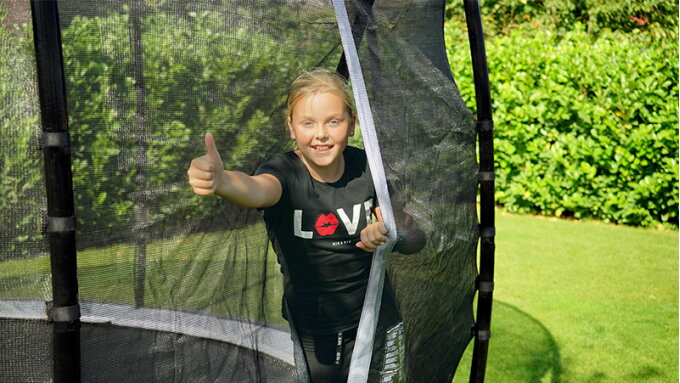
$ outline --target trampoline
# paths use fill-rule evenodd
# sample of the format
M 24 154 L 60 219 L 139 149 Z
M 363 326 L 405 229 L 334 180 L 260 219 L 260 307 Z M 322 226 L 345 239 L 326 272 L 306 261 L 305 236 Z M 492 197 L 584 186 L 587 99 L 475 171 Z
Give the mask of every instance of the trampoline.
M 147 382 L 157 381 L 210 382 L 246 382 L 256 376 L 257 381 L 270 382 L 294 382 L 293 352 L 288 329 L 262 326 L 258 328 L 238 321 L 204 314 L 145 308 L 137 309 L 131 306 L 81 301 L 81 354 L 89 356 L 82 359 L 83 381 L 90 382 L 126 381 Z M 45 317 L 45 302 L 36 300 L 2 300 L 0 304 L 2 337 L 0 345 L 4 350 L 19 351 L 23 353 L 13 355 L 13 366 L 5 366 L 17 375 L 5 375 L 2 381 L 51 381 L 51 328 Z M 178 364 L 182 368 L 167 368 Z
M 296 338 L 282 314 L 282 275 L 258 210 L 236 207 L 219 199 L 193 196 L 184 173 L 191 159 L 204 151 L 202 137 L 207 130 L 213 132 L 226 168 L 251 173 L 270 155 L 291 149 L 284 126 L 287 85 L 301 72 L 319 67 L 335 70 L 351 82 L 357 100 L 371 113 L 370 124 L 360 118 L 363 138 L 349 145 L 379 148 L 384 177 L 404 208 L 427 234 L 427 246 L 415 255 L 386 254 L 376 289 L 369 288 L 377 304 L 365 304 L 362 319 L 370 316 L 371 337 L 358 341 L 367 352 L 366 369 L 350 382 L 450 382 L 466 346 L 475 339 L 470 382 L 483 382 L 489 338 L 494 253 L 492 118 L 478 2 L 465 0 L 477 91 L 477 118 L 464 105 L 452 76 L 443 43 L 444 1 L 315 0 L 85 1 L 10 0 L 0 4 L 0 77 L 1 127 L 8 138 L 0 144 L 3 173 L 0 210 L 7 229 L 0 235 L 0 375 L 3 382 L 306 382 Z M 478 294 L 477 317 L 473 317 L 473 299 Z M 337 7 L 346 7 L 347 17 L 338 16 Z

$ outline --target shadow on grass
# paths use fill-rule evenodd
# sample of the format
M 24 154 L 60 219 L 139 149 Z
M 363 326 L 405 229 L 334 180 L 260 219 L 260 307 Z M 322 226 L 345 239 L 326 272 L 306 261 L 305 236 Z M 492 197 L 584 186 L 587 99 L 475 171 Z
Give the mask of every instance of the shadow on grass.
M 550 332 L 543 324 L 529 314 L 512 305 L 498 301 L 494 301 L 491 325 L 492 337 L 490 342 L 485 381 L 494 382 L 558 383 L 562 381 L 562 368 L 560 352 L 558 346 Z M 472 342 L 468 348 L 458 369 L 458 373 L 453 382 L 459 383 L 467 382 L 469 378 L 472 352 Z

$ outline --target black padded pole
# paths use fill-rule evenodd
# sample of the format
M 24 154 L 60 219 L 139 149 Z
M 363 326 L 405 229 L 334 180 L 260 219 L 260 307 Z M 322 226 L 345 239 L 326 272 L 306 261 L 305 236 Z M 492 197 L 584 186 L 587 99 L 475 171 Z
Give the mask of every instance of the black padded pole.
M 53 322 L 53 378 L 55 383 L 80 382 L 80 315 L 78 303 L 78 292 L 75 237 L 75 220 L 70 151 L 62 54 L 57 5 L 56 0 L 32 0 L 31 2 L 42 125 L 41 147 L 44 155 L 45 180 L 47 199 L 47 233 L 49 240 L 52 279 L 53 301 L 48 303 L 48 318 Z
M 136 307 L 143 307 L 145 303 L 145 288 L 148 230 L 148 213 L 146 192 L 147 186 L 147 166 L 148 160 L 147 156 L 146 129 L 146 99 L 143 62 L 142 27 L 140 15 L 144 9 L 144 5 L 134 5 L 130 8 L 129 19 L 129 29 L 130 43 L 133 59 L 133 66 L 135 82 L 134 87 L 136 98 L 135 121 L 134 135 L 137 139 L 134 154 L 136 172 L 134 179 L 137 190 L 134 196 L 134 232 L 136 249 L 135 260 L 135 286 L 134 290 Z
M 495 244 L 494 201 L 494 179 L 493 128 L 491 105 L 490 88 L 480 8 L 477 0 L 464 0 L 465 11 L 473 66 L 476 99 L 479 154 L 479 171 L 478 176 L 480 195 L 480 257 L 479 274 L 477 279 L 478 297 L 476 322 L 474 330 L 475 336 L 470 381 L 479 383 L 484 381 L 488 352 L 493 291 L 494 259 Z

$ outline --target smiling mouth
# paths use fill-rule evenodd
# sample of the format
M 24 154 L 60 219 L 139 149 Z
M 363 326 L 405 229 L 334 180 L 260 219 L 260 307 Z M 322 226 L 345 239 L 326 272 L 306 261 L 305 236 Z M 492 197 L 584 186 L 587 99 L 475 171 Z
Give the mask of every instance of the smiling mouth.
M 314 150 L 324 152 L 322 151 L 327 151 L 333 148 L 334 145 L 313 145 L 311 146 Z

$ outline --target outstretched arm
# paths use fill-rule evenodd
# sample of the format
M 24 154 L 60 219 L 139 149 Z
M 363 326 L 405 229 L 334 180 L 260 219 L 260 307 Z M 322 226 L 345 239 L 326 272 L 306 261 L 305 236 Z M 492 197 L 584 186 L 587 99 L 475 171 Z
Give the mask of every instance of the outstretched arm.
M 223 169 L 223 164 L 211 133 L 205 133 L 205 143 L 207 154 L 193 159 L 187 173 L 195 194 L 204 196 L 214 194 L 226 199 L 240 206 L 258 208 L 273 206 L 280 199 L 282 191 L 281 185 L 277 178 L 269 174 L 251 176 L 239 171 L 227 171 Z

